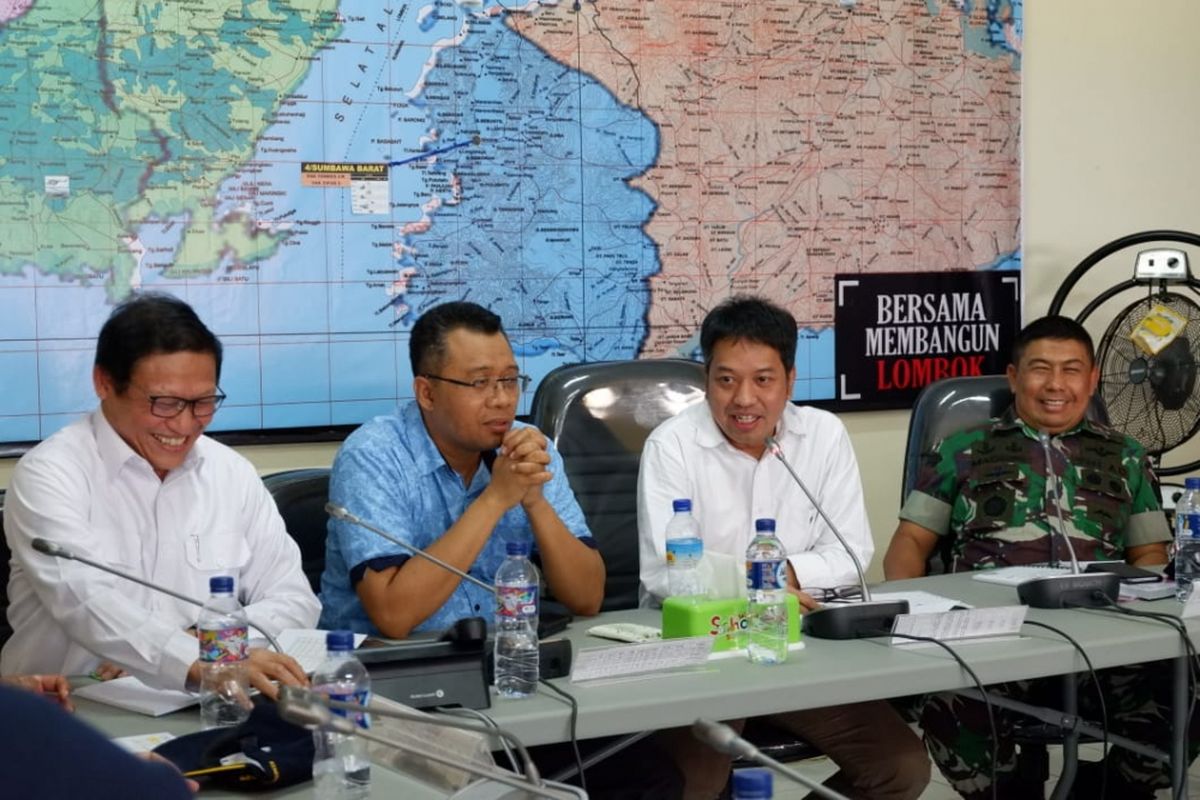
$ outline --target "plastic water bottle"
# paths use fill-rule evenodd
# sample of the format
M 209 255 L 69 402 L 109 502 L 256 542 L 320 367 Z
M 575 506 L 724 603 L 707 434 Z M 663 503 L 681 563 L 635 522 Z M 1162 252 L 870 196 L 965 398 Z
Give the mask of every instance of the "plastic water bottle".
M 249 687 L 246 663 L 248 658 L 248 627 L 247 618 L 234 593 L 234 579 L 230 576 L 210 577 L 210 598 L 201 611 L 196 625 L 199 642 L 201 709 L 202 725 L 204 729 L 239 725 L 248 718 L 252 705 L 249 695 Z
M 699 574 L 699 568 L 703 553 L 703 544 L 698 523 L 692 514 L 691 499 L 675 499 L 673 503 L 674 515 L 668 523 L 665 532 L 669 590 L 671 596 L 684 596 L 705 595 L 706 591 Z
M 1185 490 L 1176 503 L 1175 516 L 1176 540 L 1175 565 L 1176 595 L 1180 601 L 1186 601 L 1191 594 L 1193 583 L 1200 578 L 1200 478 L 1190 477 L 1185 479 Z
M 364 800 L 370 796 L 370 762 L 364 738 L 318 729 L 313 732 L 315 746 L 313 769 L 315 796 L 320 800 Z M 354 638 L 351 631 L 331 631 L 326 634 L 326 658 L 313 674 L 312 688 L 335 700 L 366 705 L 371 700 L 370 678 L 364 666 L 353 654 Z M 353 719 L 361 728 L 369 728 L 369 714 L 334 709 L 332 713 Z
M 775 535 L 775 519 L 759 519 L 755 521 L 756 533 L 747 550 L 746 563 L 750 622 L 748 653 L 751 661 L 760 664 L 776 664 L 784 662 L 787 656 L 786 553 L 781 543 Z
M 538 602 L 539 573 L 528 558 L 530 547 L 527 543 L 511 542 L 507 544 L 507 558 L 496 572 L 495 581 L 497 600 L 495 616 L 495 638 L 494 647 L 495 685 L 499 696 L 511 698 L 524 698 L 536 692 L 539 674 Z
M 770 800 L 773 796 L 773 777 L 770 771 L 760 768 L 745 768 L 733 770 L 732 781 L 732 800 Z

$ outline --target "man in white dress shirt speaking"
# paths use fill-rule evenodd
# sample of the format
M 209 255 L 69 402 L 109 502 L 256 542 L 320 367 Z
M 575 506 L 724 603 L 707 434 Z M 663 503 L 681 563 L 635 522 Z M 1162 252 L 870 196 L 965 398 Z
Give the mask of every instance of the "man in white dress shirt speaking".
M 766 440 L 771 435 L 865 566 L 874 553 L 856 460 L 845 428 L 834 414 L 792 404 L 798 324 L 788 311 L 755 297 L 735 297 L 712 309 L 701 326 L 700 343 L 706 367 L 706 403 L 693 405 L 654 430 L 644 445 L 639 475 L 638 508 L 642 603 L 659 603 L 668 593 L 664 534 L 675 499 L 690 498 L 718 594 L 744 594 L 745 552 L 753 534 L 755 518 L 773 518 L 788 558 L 788 584 L 805 610 L 818 606 L 810 591 L 858 584 L 852 560 L 779 461 L 767 453 Z M 929 779 L 930 763 L 918 738 L 885 701 L 874 701 L 774 715 L 771 720 L 817 746 L 841 768 L 826 784 L 853 798 L 918 798 Z M 723 785 L 730 763 L 713 753 L 698 752 L 685 731 L 664 733 L 687 782 L 687 798 L 713 797 Z
M 101 406 L 34 447 L 17 464 L 4 503 L 4 529 L 13 554 L 8 615 L 14 633 L 0 655 L 0 674 L 59 672 L 76 676 L 109 664 L 159 688 L 181 689 L 199 685 L 198 641 L 192 633 L 198 608 L 76 561 L 55 558 L 34 550 L 30 542 L 39 536 L 89 558 L 198 599 L 207 598 L 209 577 L 230 574 L 251 621 L 275 635 L 285 628 L 314 626 L 320 607 L 302 572 L 299 552 L 252 464 L 232 450 L 202 435 L 224 397 L 218 386 L 223 347 L 186 303 L 164 294 L 141 294 L 115 308 L 99 334 L 92 378 Z M 273 697 L 273 680 L 291 684 L 305 683 L 304 671 L 289 656 L 252 648 L 249 661 L 251 684 Z

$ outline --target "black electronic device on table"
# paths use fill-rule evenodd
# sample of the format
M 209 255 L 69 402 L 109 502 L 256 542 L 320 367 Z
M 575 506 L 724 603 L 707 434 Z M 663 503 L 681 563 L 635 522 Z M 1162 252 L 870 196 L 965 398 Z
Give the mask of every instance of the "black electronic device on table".
M 1096 573 L 1100 572 L 1116 574 L 1122 583 L 1133 583 L 1131 584 L 1161 582 L 1164 577 L 1161 573 L 1145 569 L 1120 561 L 1096 562 L 1088 564 L 1084 571 L 1088 573 Z
M 490 708 L 490 686 L 493 671 L 492 648 L 485 621 L 479 617 L 460 619 L 438 637 L 419 636 L 406 640 L 391 640 L 369 637 L 355 653 L 371 675 L 373 691 L 380 696 L 395 700 L 416 708 L 447 706 L 481 709 Z M 540 676 L 547 679 L 569 675 L 572 657 L 570 642 L 563 640 L 547 640 L 567 627 L 574 617 L 565 609 L 555 604 L 547 604 L 539 614 Z

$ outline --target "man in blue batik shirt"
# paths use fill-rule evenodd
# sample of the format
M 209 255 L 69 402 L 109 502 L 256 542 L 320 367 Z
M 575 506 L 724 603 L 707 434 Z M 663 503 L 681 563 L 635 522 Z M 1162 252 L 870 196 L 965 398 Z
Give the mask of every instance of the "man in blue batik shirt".
M 415 400 L 401 406 L 395 414 L 373 418 L 348 437 L 334 461 L 330 487 L 330 501 L 491 585 L 509 541 L 529 541 L 553 596 L 578 615 L 596 614 L 603 598 L 605 568 L 565 476 L 561 458 L 538 429 L 514 422 L 517 400 L 529 378 L 521 375 L 498 316 L 473 303 L 452 302 L 432 308 L 415 323 L 410 342 Z M 443 630 L 465 616 L 493 617 L 494 595 L 366 530 L 330 518 L 325 571 L 322 577 L 323 629 L 349 629 L 401 639 L 414 632 Z

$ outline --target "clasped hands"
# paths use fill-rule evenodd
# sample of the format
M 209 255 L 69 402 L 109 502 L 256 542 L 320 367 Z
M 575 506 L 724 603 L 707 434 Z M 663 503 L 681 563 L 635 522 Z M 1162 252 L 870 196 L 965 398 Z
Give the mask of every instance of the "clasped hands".
M 551 460 L 546 438 L 538 429 L 531 427 L 510 429 L 504 437 L 492 468 L 491 481 L 488 488 L 497 494 L 507 509 L 520 502 L 527 510 L 543 501 L 541 487 L 553 478 L 548 469 Z

